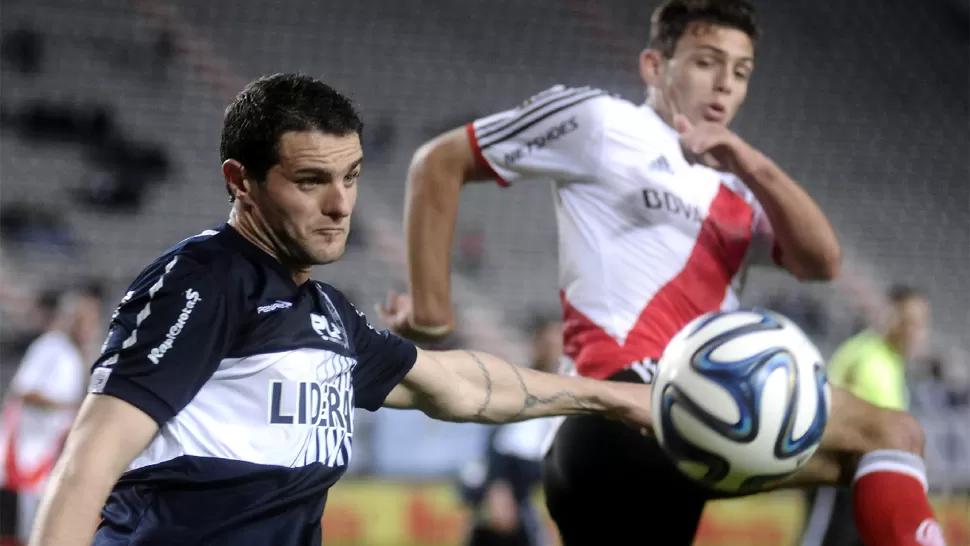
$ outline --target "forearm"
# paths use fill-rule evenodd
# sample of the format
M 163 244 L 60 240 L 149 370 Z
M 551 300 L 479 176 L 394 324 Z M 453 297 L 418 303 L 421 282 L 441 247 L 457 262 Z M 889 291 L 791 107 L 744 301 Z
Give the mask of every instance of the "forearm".
M 767 156 L 746 145 L 739 162 L 738 175 L 753 192 L 762 206 L 773 228 L 776 244 L 780 247 L 784 266 L 802 280 L 820 279 L 832 279 L 837 275 L 841 262 L 841 247 L 833 228 L 824 213 L 808 193 Z
M 419 151 L 409 169 L 405 205 L 405 234 L 408 260 L 409 288 L 413 306 L 412 319 L 416 325 L 432 327 L 450 325 L 452 321 L 450 294 L 450 254 L 459 206 L 461 184 L 461 171 L 448 165 L 433 149 Z
M 86 461 L 66 451 L 55 467 L 48 483 L 45 494 L 38 509 L 29 546 L 78 546 L 90 544 L 98 523 L 100 511 L 117 478 L 95 461 Z
M 78 404 L 69 404 L 58 402 L 48 398 L 41 394 L 32 391 L 24 394 L 20 397 L 23 404 L 36 407 L 42 409 L 77 409 Z
M 443 383 L 440 392 L 427 393 L 418 407 L 433 417 L 450 421 L 492 423 L 506 423 L 541 417 L 588 413 L 609 413 L 623 404 L 613 396 L 608 383 L 583 378 L 560 376 L 519 367 L 489 354 L 466 351 L 450 351 L 429 355 L 439 364 L 442 377 L 452 376 L 450 384 Z

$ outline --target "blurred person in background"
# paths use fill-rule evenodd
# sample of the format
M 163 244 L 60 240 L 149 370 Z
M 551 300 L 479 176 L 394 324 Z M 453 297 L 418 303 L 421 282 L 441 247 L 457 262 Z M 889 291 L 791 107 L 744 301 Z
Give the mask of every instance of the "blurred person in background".
M 468 182 L 493 179 L 503 186 L 552 182 L 559 233 L 560 290 L 564 324 L 564 353 L 580 376 L 649 385 L 668 340 L 703 313 L 737 309 L 748 265 L 776 265 L 802 281 L 834 279 L 842 265 L 841 245 L 822 209 L 782 168 L 727 127 L 745 100 L 755 67 L 755 49 L 761 30 L 748 0 L 666 0 L 653 12 L 649 41 L 638 62 L 647 93 L 645 104 L 635 104 L 594 88 L 554 86 L 513 107 L 448 131 L 421 146 L 412 158 L 404 207 L 412 312 L 394 328 L 406 336 L 444 336 L 451 327 L 450 257 L 462 187 Z M 667 545 L 691 544 L 707 501 L 721 496 L 681 474 L 656 440 L 594 415 L 565 418 L 543 463 L 543 484 L 547 505 L 566 546 L 623 543 L 642 534 L 644 513 L 663 524 Z M 783 486 L 792 487 L 853 482 L 857 523 L 867 541 L 883 546 L 913 546 L 924 528 L 939 529 L 926 493 L 922 429 L 915 418 L 871 405 L 836 387 L 821 445 L 802 471 Z
M 40 496 L 84 394 L 87 374 L 85 353 L 102 333 L 101 316 L 103 293 L 98 284 L 93 284 L 61 293 L 50 290 L 43 292 L 37 305 L 47 324 L 46 330 L 30 344 L 11 382 L 0 419 L 0 481 L 2 500 L 0 507 L 0 536 L 9 543 L 26 544 Z
M 484 460 L 473 461 L 464 467 L 459 478 L 459 493 L 471 512 L 470 529 L 466 542 L 467 546 L 541 546 L 546 543 L 541 520 L 532 498 L 540 479 L 540 462 L 543 452 L 543 444 L 551 425 L 550 419 L 536 419 L 497 427 L 490 436 Z M 536 315 L 530 328 L 532 335 L 531 369 L 552 373 L 557 371 L 562 350 L 562 324 L 557 316 Z
M 877 406 L 900 411 L 909 410 L 909 391 L 907 385 L 907 363 L 923 349 L 930 328 L 931 310 L 927 298 L 913 286 L 893 285 L 888 292 L 889 312 L 884 323 L 866 329 L 850 338 L 837 348 L 828 364 L 828 377 L 831 384 L 845 389 L 862 399 Z M 852 494 L 849 489 L 837 487 L 823 487 L 806 492 L 806 520 L 801 546 L 863 546 L 853 521 Z

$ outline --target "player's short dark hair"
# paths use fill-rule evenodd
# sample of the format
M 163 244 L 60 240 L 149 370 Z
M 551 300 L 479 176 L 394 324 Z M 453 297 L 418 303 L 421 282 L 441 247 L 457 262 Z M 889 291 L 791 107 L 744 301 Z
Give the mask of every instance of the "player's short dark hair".
M 897 305 L 914 299 L 922 299 L 925 297 L 922 291 L 913 286 L 905 284 L 894 284 L 887 290 L 887 296 L 890 302 Z
M 107 292 L 106 286 L 104 281 L 97 279 L 88 279 L 79 283 L 73 291 L 79 295 L 91 298 L 100 301 L 105 299 Z
M 350 99 L 321 81 L 302 74 L 275 74 L 257 79 L 246 86 L 226 109 L 221 137 L 220 150 L 221 162 L 232 159 L 240 162 L 255 181 L 263 183 L 269 170 L 279 162 L 278 147 L 280 137 L 290 131 L 317 131 L 338 136 L 361 134 L 364 124 Z
M 746 34 L 756 43 L 761 33 L 756 17 L 753 5 L 747 0 L 667 0 L 654 11 L 651 18 L 651 30 L 649 47 L 660 51 L 668 58 L 673 56 L 679 41 L 691 23 L 702 23 L 738 29 Z
M 63 290 L 55 288 L 44 289 L 37 297 L 36 304 L 41 312 L 48 316 L 53 316 L 56 312 L 61 300 L 63 296 Z

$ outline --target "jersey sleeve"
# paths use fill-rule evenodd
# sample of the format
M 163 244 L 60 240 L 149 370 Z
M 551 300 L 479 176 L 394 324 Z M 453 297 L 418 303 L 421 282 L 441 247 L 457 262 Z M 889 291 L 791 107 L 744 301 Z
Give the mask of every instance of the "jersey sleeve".
M 605 91 L 587 87 L 569 88 L 559 85 L 533 96 L 519 106 L 478 119 L 466 125 L 466 131 L 478 162 L 492 171 L 498 183 L 504 187 L 521 180 L 549 180 L 566 181 L 586 179 L 594 176 L 602 146 L 604 111 L 611 98 Z
M 100 357 L 93 367 L 88 388 L 89 393 L 112 396 L 123 400 L 142 410 L 162 426 L 177 414 L 190 402 L 216 369 L 232 343 L 234 327 L 225 281 L 217 280 L 211 270 L 185 257 L 176 257 L 167 263 L 149 267 L 133 284 L 115 313 Z
M 353 341 L 357 356 L 357 363 L 353 370 L 352 375 L 356 406 L 371 411 L 379 409 L 392 389 L 401 382 L 417 361 L 417 349 L 412 343 L 385 330 L 379 331 L 370 325 L 365 315 L 348 302 L 350 320 L 352 323 Z

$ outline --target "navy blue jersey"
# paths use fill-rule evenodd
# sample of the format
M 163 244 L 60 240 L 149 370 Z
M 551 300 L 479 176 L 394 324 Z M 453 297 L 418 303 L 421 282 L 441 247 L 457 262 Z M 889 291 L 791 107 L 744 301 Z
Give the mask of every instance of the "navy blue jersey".
M 321 543 L 320 522 L 328 490 L 345 471 L 351 459 L 354 407 L 375 411 L 416 362 L 415 346 L 389 333 L 376 331 L 337 289 L 313 280 L 298 287 L 280 263 L 253 245 L 227 225 L 180 242 L 143 271 L 132 284 L 113 317 L 102 354 L 93 367 L 89 392 L 120 398 L 145 412 L 159 424 L 159 432 L 121 477 L 105 505 L 94 545 L 305 545 Z

